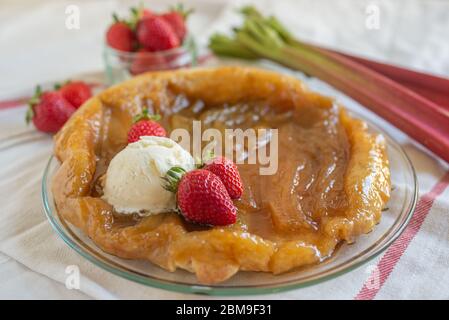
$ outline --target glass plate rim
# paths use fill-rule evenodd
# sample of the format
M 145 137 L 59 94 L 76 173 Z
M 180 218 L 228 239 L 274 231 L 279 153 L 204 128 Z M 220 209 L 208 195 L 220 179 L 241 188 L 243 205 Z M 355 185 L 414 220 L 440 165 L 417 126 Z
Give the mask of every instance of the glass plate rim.
M 373 245 L 361 252 L 348 263 L 341 264 L 334 267 L 299 283 L 292 280 L 280 283 L 258 286 L 247 287 L 225 286 L 193 285 L 175 282 L 142 275 L 118 268 L 112 266 L 96 257 L 71 239 L 66 235 L 66 231 L 56 220 L 50 206 L 47 191 L 48 187 L 47 184 L 48 176 L 52 161 L 56 161 L 56 157 L 52 154 L 46 165 L 42 179 L 41 190 L 42 201 L 44 212 L 52 227 L 56 232 L 68 246 L 84 258 L 91 262 L 95 265 L 118 276 L 140 284 L 160 289 L 184 293 L 211 295 L 219 296 L 268 294 L 281 292 L 308 287 L 314 285 L 336 278 L 351 271 L 372 260 L 386 250 L 402 233 L 407 226 L 415 210 L 418 198 L 418 182 L 415 169 L 411 160 L 401 145 L 388 133 L 381 129 L 356 111 L 347 109 L 350 115 L 354 115 L 367 123 L 369 128 L 372 128 L 381 133 L 393 147 L 397 149 L 402 157 L 408 165 L 412 176 L 413 182 L 412 198 L 405 218 L 388 240 L 379 248 L 364 257 L 378 242 L 386 238 L 390 233 L 385 234 L 383 238 L 378 239 Z M 396 225 L 395 223 L 390 229 Z

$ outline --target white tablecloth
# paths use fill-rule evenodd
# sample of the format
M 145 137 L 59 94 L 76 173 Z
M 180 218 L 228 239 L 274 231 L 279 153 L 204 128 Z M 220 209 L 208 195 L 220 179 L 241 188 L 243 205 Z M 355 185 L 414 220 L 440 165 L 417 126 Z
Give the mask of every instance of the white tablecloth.
M 41 209 L 40 182 L 44 167 L 52 149 L 52 138 L 24 125 L 25 106 L 12 107 L 4 101 L 30 95 L 35 84 L 62 80 L 102 69 L 102 39 L 112 11 L 125 12 L 128 4 L 121 1 L 29 1 L 3 0 L 0 4 L 0 127 L 0 298 L 155 298 L 192 299 L 198 296 L 176 293 L 145 287 L 114 276 L 84 260 L 65 245 L 48 224 Z M 323 83 L 312 79 L 307 82 L 312 88 L 336 97 L 345 104 L 364 113 L 384 128 L 403 144 L 417 170 L 420 188 L 420 202 L 410 225 L 401 238 L 383 255 L 370 263 L 336 279 L 308 288 L 270 295 L 264 295 L 259 298 L 367 299 L 374 298 L 449 298 L 449 192 L 446 187 L 449 183 L 448 166 L 415 144 L 400 132 Z M 259 7 L 280 17 L 299 37 L 338 49 L 443 75 L 449 77 L 449 2 L 409 0 L 385 1 L 335 0 L 323 1 L 289 0 L 285 1 L 257 1 Z M 237 18 L 233 10 L 241 1 L 197 1 L 188 1 L 197 11 L 191 20 L 191 28 L 202 40 L 215 30 L 227 30 Z M 81 28 L 77 30 L 66 30 L 64 23 L 66 16 L 64 12 L 68 4 L 77 4 L 81 11 Z M 80 290 L 67 290 L 64 284 L 66 279 L 65 269 L 68 265 L 78 265 L 81 273 Z M 368 30 L 365 25 L 367 4 L 377 4 L 380 10 L 380 30 Z M 151 5 L 157 9 L 165 7 L 168 1 L 152 1 Z

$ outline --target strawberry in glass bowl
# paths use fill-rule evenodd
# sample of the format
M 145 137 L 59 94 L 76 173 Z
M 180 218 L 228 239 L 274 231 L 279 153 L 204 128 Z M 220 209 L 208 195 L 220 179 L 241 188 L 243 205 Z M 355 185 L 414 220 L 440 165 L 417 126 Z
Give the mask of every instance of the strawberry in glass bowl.
M 104 57 L 107 79 L 110 84 L 118 83 L 135 75 L 149 71 L 176 69 L 196 64 L 196 46 L 193 38 L 188 34 L 187 19 L 192 10 L 186 10 L 180 3 L 166 12 L 158 13 L 142 6 L 130 9 L 130 16 L 123 20 L 113 13 L 113 21 L 107 30 L 105 37 L 105 46 Z

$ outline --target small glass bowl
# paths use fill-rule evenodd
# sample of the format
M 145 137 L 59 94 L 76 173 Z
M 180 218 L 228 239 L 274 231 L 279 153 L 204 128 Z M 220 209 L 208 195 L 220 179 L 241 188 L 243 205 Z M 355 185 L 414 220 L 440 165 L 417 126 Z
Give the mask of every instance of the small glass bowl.
M 148 71 L 167 70 L 187 67 L 196 64 L 196 49 L 194 46 L 193 38 L 187 37 L 182 46 L 168 50 L 155 52 L 140 51 L 132 52 L 120 51 L 105 45 L 103 56 L 105 65 L 105 71 L 108 85 L 112 85 L 126 80 L 134 76 Z
M 195 275 L 182 270 L 171 273 L 147 261 L 122 259 L 118 257 L 108 254 L 95 245 L 85 234 L 59 216 L 55 206 L 50 188 L 52 178 L 59 167 L 59 163 L 55 158 L 51 157 L 45 170 L 42 183 L 42 195 L 44 210 L 51 225 L 62 239 L 73 249 L 86 259 L 103 269 L 124 278 L 152 287 L 181 292 L 212 295 L 237 295 L 270 293 L 306 287 L 327 280 L 335 278 L 360 266 L 382 253 L 404 230 L 413 214 L 417 200 L 418 188 L 416 175 L 412 163 L 400 145 L 385 132 L 360 115 L 350 112 L 358 118 L 364 119 L 368 123 L 370 131 L 374 133 L 382 133 L 386 139 L 391 171 L 391 180 L 393 189 L 390 200 L 379 224 L 368 234 L 358 237 L 356 242 L 351 244 L 343 243 L 331 258 L 320 264 L 294 270 L 278 275 L 259 272 L 239 272 L 233 277 L 225 282 L 213 285 L 205 285 L 198 283 Z

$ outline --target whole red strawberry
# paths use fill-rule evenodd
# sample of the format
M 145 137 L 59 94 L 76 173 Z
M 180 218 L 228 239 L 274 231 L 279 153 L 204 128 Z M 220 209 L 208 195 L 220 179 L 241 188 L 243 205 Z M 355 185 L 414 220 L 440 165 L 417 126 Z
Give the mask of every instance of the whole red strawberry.
M 176 34 L 181 43 L 182 42 L 186 34 L 186 29 L 184 17 L 178 12 L 174 11 L 173 11 L 161 15 L 161 16 L 172 28 Z
M 158 123 L 156 121 L 160 119 L 160 115 L 150 115 L 147 108 L 144 108 L 141 114 L 134 118 L 134 123 L 131 127 L 128 133 L 128 143 L 132 143 L 138 141 L 141 136 L 157 136 L 166 137 L 167 134 L 164 128 Z
M 161 54 L 151 52 L 146 49 L 142 48 L 137 51 L 137 52 L 131 63 L 129 70 L 132 75 L 140 74 L 147 71 L 164 69 L 166 62 L 164 58 Z
M 106 41 L 109 46 L 113 48 L 121 51 L 125 51 L 129 52 L 133 50 L 135 39 L 134 33 L 131 27 L 126 23 L 118 20 L 117 16 L 114 15 L 115 22 L 111 25 L 107 31 L 106 36 Z
M 64 98 L 60 92 L 54 91 L 50 91 L 42 93 L 40 87 L 37 87 L 35 95 L 29 102 L 29 108 L 26 115 L 26 119 L 27 123 L 32 122 L 38 130 L 45 132 L 54 133 L 59 130 L 76 110 L 76 108 Z
M 177 180 L 182 175 L 177 186 L 177 190 L 176 195 L 178 207 L 182 215 L 189 221 L 205 225 L 222 226 L 235 223 L 237 210 L 219 177 L 207 170 L 199 169 L 185 173 L 183 169 L 179 167 L 173 167 L 167 174 L 167 180 L 169 183 Z
M 221 156 L 213 159 L 207 162 L 206 163 L 203 169 L 210 171 L 219 177 L 223 183 L 227 190 L 231 199 L 237 199 L 241 197 L 243 192 L 243 185 L 238 169 L 236 165 L 233 161 Z
M 159 51 L 168 50 L 179 46 L 180 42 L 176 34 L 172 28 L 165 20 L 158 16 L 148 16 L 139 21 L 136 32 L 138 41 L 143 47 L 151 51 Z
M 171 11 L 161 15 L 162 18 L 172 27 L 181 43 L 182 43 L 184 39 L 187 32 L 186 22 L 187 18 L 193 11 L 193 9 L 185 10 L 182 4 L 178 4 L 178 5 L 174 7 Z
M 63 85 L 59 90 L 63 97 L 68 101 L 76 108 L 78 108 L 86 101 L 92 96 L 92 91 L 90 87 L 84 82 L 80 81 L 76 81 L 72 82 L 69 82 Z

